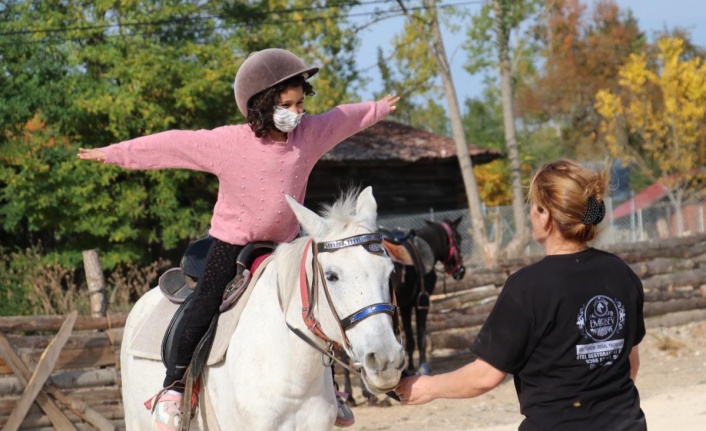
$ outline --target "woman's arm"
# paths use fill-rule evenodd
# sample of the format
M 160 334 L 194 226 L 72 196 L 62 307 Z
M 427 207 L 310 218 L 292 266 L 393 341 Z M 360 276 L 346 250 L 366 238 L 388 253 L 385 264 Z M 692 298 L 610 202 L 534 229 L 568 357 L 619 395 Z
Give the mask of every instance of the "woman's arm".
M 634 346 L 631 351 L 629 355 L 630 369 L 630 376 L 633 381 L 635 381 L 637 376 L 640 364 L 639 351 L 639 346 Z
M 497 387 L 505 378 L 507 373 L 499 370 L 481 359 L 478 359 L 455 371 L 433 376 L 418 376 L 402 379 L 395 391 L 400 397 L 403 404 L 417 405 L 426 403 L 439 398 L 472 398 L 483 394 Z

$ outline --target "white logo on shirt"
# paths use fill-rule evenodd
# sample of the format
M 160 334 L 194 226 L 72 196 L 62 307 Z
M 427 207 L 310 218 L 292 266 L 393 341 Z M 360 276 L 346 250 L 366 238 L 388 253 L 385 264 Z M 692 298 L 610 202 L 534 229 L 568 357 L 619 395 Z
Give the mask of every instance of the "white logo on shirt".
M 584 360 L 593 368 L 599 365 L 610 365 L 618 356 L 622 350 L 624 343 L 624 338 L 614 338 L 617 334 L 619 337 L 625 323 L 625 308 L 621 302 L 603 295 L 599 295 L 594 297 L 581 307 L 577 317 L 577 325 L 583 337 L 590 339 L 592 343 L 576 345 L 577 360 Z

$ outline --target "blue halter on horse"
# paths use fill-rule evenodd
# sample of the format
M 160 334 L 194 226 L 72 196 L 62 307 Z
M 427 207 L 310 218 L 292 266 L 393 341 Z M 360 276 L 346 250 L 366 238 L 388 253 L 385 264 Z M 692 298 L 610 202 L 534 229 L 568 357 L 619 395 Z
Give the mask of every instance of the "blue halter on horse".
M 453 221 L 446 219 L 438 223 L 427 221 L 424 227 L 408 231 L 394 231 L 395 238 L 406 245 L 412 258 L 414 265 L 395 264 L 395 270 L 391 278 L 391 285 L 395 292 L 405 337 L 405 347 L 408 357 L 407 373 L 429 374 L 430 370 L 426 357 L 426 324 L 430 303 L 430 297 L 434 291 L 437 279 L 437 274 L 434 268 L 437 261 L 444 265 L 444 272 L 450 275 L 456 280 L 461 280 L 465 274 L 465 268 L 461 254 L 461 235 L 457 232 L 462 216 Z M 419 352 L 419 368 L 415 369 L 413 357 L 416 347 Z M 411 317 L 413 309 L 415 313 L 416 327 L 416 337 L 413 330 Z

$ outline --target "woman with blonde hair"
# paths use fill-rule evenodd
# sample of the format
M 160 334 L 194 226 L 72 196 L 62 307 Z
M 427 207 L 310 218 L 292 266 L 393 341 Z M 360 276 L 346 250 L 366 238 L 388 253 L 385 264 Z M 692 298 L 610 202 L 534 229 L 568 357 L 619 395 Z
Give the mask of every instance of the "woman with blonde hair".
M 520 270 L 508 277 L 493 309 L 471 347 L 479 359 L 455 371 L 439 375 L 405 378 L 395 390 L 405 404 L 422 404 L 438 398 L 471 398 L 492 390 L 509 374 L 513 375 L 521 412 L 526 417 L 518 428 L 522 431 L 543 430 L 616 430 L 645 431 L 646 423 L 634 382 L 639 368 L 638 346 L 645 334 L 643 311 L 644 294 L 640 280 L 624 261 L 612 254 L 591 247 L 587 244 L 597 236 L 599 224 L 605 216 L 604 198 L 609 181 L 609 171 L 595 172 L 571 160 L 559 160 L 542 166 L 535 174 L 529 189 L 530 215 L 534 240 L 544 246 L 547 254 L 541 260 Z

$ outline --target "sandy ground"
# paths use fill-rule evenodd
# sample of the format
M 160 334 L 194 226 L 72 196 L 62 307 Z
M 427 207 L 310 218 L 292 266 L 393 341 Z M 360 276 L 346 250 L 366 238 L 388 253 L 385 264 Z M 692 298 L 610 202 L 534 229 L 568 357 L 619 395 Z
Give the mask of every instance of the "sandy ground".
M 637 383 L 641 396 L 641 403 L 650 431 L 675 431 L 706 430 L 706 322 L 698 322 L 676 327 L 648 329 L 647 336 L 640 346 L 641 362 Z M 508 379 L 496 389 L 482 396 L 468 400 L 438 400 L 422 406 L 402 406 L 394 401 L 390 407 L 359 405 L 352 408 L 356 418 L 355 425 L 345 430 L 371 431 L 376 430 L 430 431 L 453 430 L 501 431 L 516 431 L 522 419 L 512 381 Z M 433 372 L 440 372 L 455 368 L 467 362 L 469 357 L 465 355 L 457 355 L 453 357 L 432 357 Z M 364 401 L 359 391 L 355 389 L 353 393 L 358 402 Z

